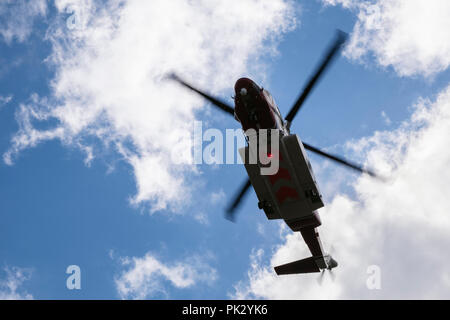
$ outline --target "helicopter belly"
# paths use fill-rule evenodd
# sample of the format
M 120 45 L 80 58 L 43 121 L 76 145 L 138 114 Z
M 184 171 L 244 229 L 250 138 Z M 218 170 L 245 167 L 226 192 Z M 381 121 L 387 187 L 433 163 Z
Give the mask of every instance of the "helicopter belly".
M 256 164 L 247 164 L 244 157 L 249 151 L 249 147 L 241 148 L 239 151 L 244 163 L 251 182 L 258 197 L 260 209 L 263 209 L 269 219 L 284 219 L 289 225 L 297 221 L 310 221 L 312 216 L 314 216 L 314 211 L 324 206 L 318 187 L 307 156 L 300 139 L 295 134 L 279 137 L 279 150 L 278 159 L 274 153 L 272 161 L 279 159 L 279 167 L 277 172 L 272 175 L 261 175 L 261 168 L 263 167 L 260 163 Z

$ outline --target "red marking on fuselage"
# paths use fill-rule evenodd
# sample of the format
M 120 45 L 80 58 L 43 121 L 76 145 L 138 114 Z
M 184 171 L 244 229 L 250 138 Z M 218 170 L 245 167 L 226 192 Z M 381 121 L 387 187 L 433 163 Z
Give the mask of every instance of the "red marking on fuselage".
M 291 177 L 289 172 L 286 168 L 280 167 L 277 173 L 273 175 L 270 175 L 268 176 L 271 184 L 274 185 L 277 181 L 281 179 L 286 180 L 291 180 Z
M 280 205 L 284 202 L 289 198 L 294 199 L 300 199 L 296 189 L 288 186 L 281 186 L 275 193 L 277 199 Z M 292 182 L 292 178 L 290 174 L 288 169 L 280 166 L 276 174 L 268 176 L 270 182 L 273 187 L 277 181 L 281 180 L 285 180 L 291 183 Z M 282 156 L 279 152 L 280 165 L 281 164 Z
M 299 197 L 297 191 L 293 188 L 282 186 L 276 193 L 276 197 L 280 205 L 284 202 L 289 198 L 294 199 L 298 199 Z

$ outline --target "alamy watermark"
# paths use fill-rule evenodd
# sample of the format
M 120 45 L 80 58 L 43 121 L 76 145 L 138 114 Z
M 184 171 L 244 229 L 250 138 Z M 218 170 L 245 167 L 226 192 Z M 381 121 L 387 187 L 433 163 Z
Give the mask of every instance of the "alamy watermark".
M 369 275 L 366 281 L 366 285 L 369 290 L 381 290 L 381 268 L 377 265 L 369 265 L 367 269 L 367 274 Z
M 66 285 L 67 289 L 72 290 L 81 290 L 81 270 L 79 266 L 77 265 L 69 265 L 66 270 L 66 274 L 70 274 L 69 275 L 66 280 Z
M 203 129 L 203 123 L 200 121 L 195 121 L 193 131 L 191 150 L 187 151 L 192 153 L 186 157 L 180 157 L 181 150 L 175 147 L 172 151 L 172 161 L 175 163 L 183 163 L 186 159 L 190 159 L 192 164 L 198 165 L 203 164 L 215 165 L 228 164 L 258 164 L 262 175 L 272 175 L 277 173 L 279 168 L 279 153 L 280 131 L 276 129 L 249 129 L 242 134 L 242 129 L 225 129 L 225 136 L 221 130 L 214 128 Z M 248 148 L 248 152 L 243 152 L 239 156 L 239 148 L 245 146 L 245 140 L 247 140 Z

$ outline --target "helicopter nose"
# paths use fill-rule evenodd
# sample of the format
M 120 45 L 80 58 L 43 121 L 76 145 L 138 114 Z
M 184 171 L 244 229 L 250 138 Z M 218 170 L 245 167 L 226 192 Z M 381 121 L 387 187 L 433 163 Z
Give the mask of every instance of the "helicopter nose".
M 244 96 L 250 94 L 251 94 L 251 90 L 256 86 L 252 80 L 247 78 L 241 78 L 237 80 L 235 86 L 235 94 L 238 95 Z

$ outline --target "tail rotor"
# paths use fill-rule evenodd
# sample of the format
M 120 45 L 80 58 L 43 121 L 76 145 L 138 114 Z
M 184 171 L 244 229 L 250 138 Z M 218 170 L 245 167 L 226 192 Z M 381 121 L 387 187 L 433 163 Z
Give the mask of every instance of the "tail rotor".
M 318 275 L 317 281 L 319 285 L 322 285 L 324 280 L 325 274 L 326 273 L 327 273 L 332 281 L 333 283 L 336 279 L 336 275 L 333 270 L 337 265 L 337 263 L 332 257 L 335 251 L 335 249 L 333 245 L 330 248 L 328 256 L 329 256 L 329 267 L 325 269 L 322 269 L 319 276 Z

